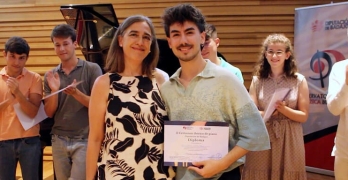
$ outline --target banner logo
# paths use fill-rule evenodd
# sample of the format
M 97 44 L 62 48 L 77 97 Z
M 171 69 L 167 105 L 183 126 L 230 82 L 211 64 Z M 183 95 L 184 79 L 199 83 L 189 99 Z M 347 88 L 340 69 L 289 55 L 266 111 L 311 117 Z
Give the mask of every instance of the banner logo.
M 314 20 L 316 21 L 312 22 L 312 27 L 311 25 L 312 29 L 312 33 L 313 32 L 319 31 L 323 29 L 323 21 Z
M 331 56 L 328 54 L 331 54 L 334 58 L 335 62 L 337 62 L 345 59 L 342 53 L 339 52 L 335 50 L 328 50 L 320 51 L 318 50 L 312 57 L 310 61 L 310 67 L 312 71 L 316 74 L 318 74 L 318 76 L 314 77 L 308 77 L 311 79 L 320 81 L 321 87 L 321 88 L 325 88 L 324 79 L 328 77 L 332 69 L 333 62 Z M 323 61 L 324 59 L 324 63 Z

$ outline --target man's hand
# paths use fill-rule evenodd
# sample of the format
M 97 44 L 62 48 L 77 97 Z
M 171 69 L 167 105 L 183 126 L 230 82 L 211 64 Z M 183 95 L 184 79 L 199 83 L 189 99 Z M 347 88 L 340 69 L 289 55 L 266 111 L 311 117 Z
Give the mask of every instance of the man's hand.
M 6 82 L 8 87 L 10 90 L 11 93 L 13 93 L 11 94 L 15 96 L 19 91 L 20 93 L 19 88 L 19 84 L 17 79 L 12 77 L 9 77 Z
M 72 84 L 69 85 L 63 92 L 69 95 L 74 95 L 76 92 L 77 88 L 75 87 L 79 84 L 77 82 L 76 84 L 76 79 L 74 79 L 72 83 Z
M 188 167 L 189 170 L 193 170 L 194 171 L 198 174 L 205 178 L 209 178 L 219 173 L 225 169 L 226 168 L 222 167 L 222 163 L 218 160 L 214 160 L 210 159 L 211 160 L 207 160 L 198 162 L 193 162 L 193 166 Z
M 48 71 L 46 77 L 48 84 L 52 92 L 58 91 L 60 87 L 60 80 L 59 76 L 57 72 L 53 73 L 53 71 Z

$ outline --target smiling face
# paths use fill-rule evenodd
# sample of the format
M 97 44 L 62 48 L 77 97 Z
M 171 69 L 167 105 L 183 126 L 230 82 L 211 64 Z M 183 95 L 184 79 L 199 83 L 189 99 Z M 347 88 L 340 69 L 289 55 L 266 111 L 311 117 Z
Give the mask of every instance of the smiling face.
M 76 58 L 75 51 L 76 46 L 77 48 L 77 42 L 75 41 L 74 43 L 71 38 L 72 37 L 65 37 L 67 38 L 61 37 L 53 37 L 52 40 L 54 44 L 54 48 L 57 56 L 59 57 L 62 62 L 65 62 L 70 60 Z
M 285 61 L 290 57 L 290 52 L 286 52 L 286 46 L 282 43 L 270 43 L 267 47 L 267 51 L 265 52 L 265 56 L 267 60 L 271 67 L 272 68 L 283 68 L 284 66 Z
M 203 44 L 205 39 L 205 34 L 203 31 L 201 34 L 198 28 L 194 23 L 189 21 L 185 21 L 183 24 L 177 22 L 169 26 L 169 37 L 167 38 L 169 46 L 170 47 L 177 58 L 182 61 L 190 61 L 197 58 L 197 57 L 201 56 L 200 44 Z
M 124 32 L 123 35 L 119 36 L 118 39 L 119 44 L 123 49 L 125 60 L 126 61 L 137 61 L 141 63 L 150 52 L 150 50 L 152 38 L 151 30 L 148 24 L 144 21 L 142 22 L 137 22 L 128 27 Z

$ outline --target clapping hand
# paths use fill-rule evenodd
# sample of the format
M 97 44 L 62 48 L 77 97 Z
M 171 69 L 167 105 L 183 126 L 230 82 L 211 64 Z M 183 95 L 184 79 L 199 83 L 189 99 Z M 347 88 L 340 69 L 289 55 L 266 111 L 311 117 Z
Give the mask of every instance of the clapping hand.
M 64 94 L 65 93 L 69 95 L 72 95 L 76 93 L 77 88 L 76 87 L 79 83 L 76 82 L 76 79 L 74 79 L 72 83 L 73 84 L 71 84 L 64 90 Z
M 12 77 L 9 77 L 6 82 L 7 85 L 9 89 L 11 94 L 15 96 L 17 92 L 18 93 L 19 91 L 19 84 L 17 79 Z
M 52 71 L 48 71 L 46 76 L 48 84 L 52 92 L 58 91 L 60 87 L 60 80 L 59 76 L 57 72 L 53 73 Z

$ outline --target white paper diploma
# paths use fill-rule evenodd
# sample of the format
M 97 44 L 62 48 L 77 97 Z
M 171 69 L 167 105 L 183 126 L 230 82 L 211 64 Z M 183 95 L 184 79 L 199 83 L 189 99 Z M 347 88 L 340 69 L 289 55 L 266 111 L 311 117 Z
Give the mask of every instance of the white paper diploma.
M 45 112 L 44 110 L 44 106 L 42 102 L 41 102 L 37 115 L 33 118 L 31 118 L 23 112 L 19 104 L 19 103 L 14 104 L 13 106 L 17 116 L 24 129 L 27 130 L 39 123 L 48 117 Z
M 265 123 L 266 122 L 267 122 L 273 113 L 274 113 L 275 109 L 275 103 L 278 101 L 284 101 L 286 97 L 287 97 L 290 92 L 290 88 L 279 88 L 277 89 L 276 89 L 271 99 L 271 100 L 268 105 L 263 118 Z
M 228 152 L 229 132 L 229 128 L 228 123 L 224 122 L 220 122 L 186 121 L 164 121 L 164 166 L 182 166 L 186 167 L 192 165 L 192 161 L 193 162 L 201 161 L 211 159 L 220 159 L 225 156 Z
M 69 85 L 66 87 L 59 90 L 44 97 L 43 99 L 46 99 L 52 96 L 61 92 L 70 87 L 75 86 L 75 87 L 84 81 L 79 81 L 74 84 L 70 85 Z

